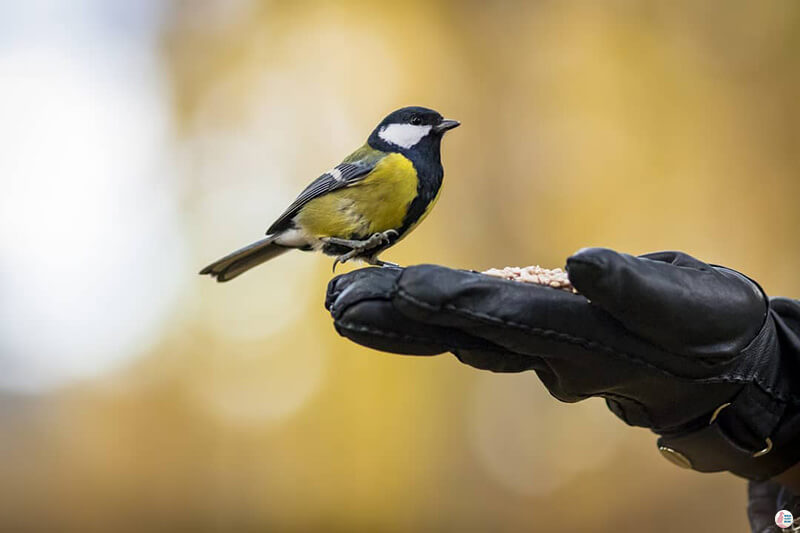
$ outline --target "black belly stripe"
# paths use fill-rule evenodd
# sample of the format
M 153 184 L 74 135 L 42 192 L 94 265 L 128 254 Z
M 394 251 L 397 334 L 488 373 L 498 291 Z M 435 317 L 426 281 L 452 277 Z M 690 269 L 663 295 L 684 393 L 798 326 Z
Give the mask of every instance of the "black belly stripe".
M 411 161 L 417 173 L 418 180 L 417 195 L 412 201 L 401 226 L 397 231 L 402 235 L 415 223 L 422 217 L 430 204 L 436 197 L 442 184 L 443 176 L 443 169 L 440 161 L 438 144 L 429 150 L 436 153 L 430 153 L 426 150 L 421 153 L 405 154 Z

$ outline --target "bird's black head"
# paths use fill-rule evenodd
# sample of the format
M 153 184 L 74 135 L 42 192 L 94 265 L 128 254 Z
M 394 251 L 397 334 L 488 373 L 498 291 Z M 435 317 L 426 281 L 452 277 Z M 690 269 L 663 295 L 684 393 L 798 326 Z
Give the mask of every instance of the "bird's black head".
M 445 132 L 460 125 L 458 121 L 445 119 L 437 111 L 423 107 L 413 106 L 399 109 L 387 115 L 373 131 L 368 140 L 370 146 L 381 151 L 411 154 L 416 153 L 434 155 L 438 158 L 441 139 Z

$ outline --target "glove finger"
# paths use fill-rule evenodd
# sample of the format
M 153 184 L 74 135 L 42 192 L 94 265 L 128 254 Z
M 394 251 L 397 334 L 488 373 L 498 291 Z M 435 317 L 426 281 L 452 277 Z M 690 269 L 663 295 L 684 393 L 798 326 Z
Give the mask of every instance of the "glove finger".
M 622 323 L 600 307 L 592 304 L 583 296 L 548 287 L 499 279 L 475 272 L 462 271 L 434 265 L 407 267 L 398 279 L 393 304 L 401 313 L 417 322 L 458 329 L 514 353 L 540 357 L 552 365 L 557 365 L 561 375 L 570 376 L 569 388 L 574 391 L 606 390 L 623 379 L 624 374 L 634 381 L 644 366 L 665 375 L 697 380 L 712 379 L 718 374 L 714 361 L 694 357 L 695 364 L 687 364 L 687 356 L 667 350 L 628 331 Z M 615 372 L 586 372 L 587 368 L 606 368 L 605 363 L 614 361 Z
M 380 299 L 387 300 L 391 298 L 391 293 L 394 289 L 397 279 L 402 272 L 400 268 L 364 268 L 334 277 L 328 284 L 324 306 L 335 317 L 344 311 L 350 304 L 367 299 Z
M 501 373 L 513 373 L 531 370 L 538 370 L 546 368 L 544 361 L 539 357 L 505 351 L 495 345 L 490 348 L 459 348 L 451 350 L 460 362 L 478 369 Z
M 396 281 L 402 270 L 394 268 L 366 268 L 337 277 L 329 283 L 326 305 L 334 318 L 334 326 L 341 335 L 359 344 L 383 351 L 413 355 L 433 355 L 459 348 L 484 349 L 497 353 L 503 351 L 499 348 L 459 330 L 417 322 L 395 309 L 391 301 L 396 287 Z
M 503 349 L 483 339 L 474 337 L 460 330 L 416 322 L 395 309 L 391 302 L 372 300 L 365 300 L 349 306 L 334 322 L 335 329 L 343 336 L 359 344 L 375 349 L 388 352 L 409 355 L 435 355 L 449 351 L 468 350 L 478 350 L 491 354 L 490 359 L 498 360 L 487 364 L 505 368 L 514 365 L 519 365 L 516 359 L 505 361 L 506 354 Z
M 398 280 L 403 272 L 397 269 L 365 268 L 334 278 L 329 285 L 325 304 L 334 318 L 334 325 L 339 334 L 361 345 L 388 352 L 418 355 L 430 355 L 451 351 L 464 363 L 477 368 L 499 372 L 519 372 L 525 370 L 546 370 L 546 364 L 539 358 L 529 354 L 528 337 L 519 340 L 520 353 L 507 349 L 515 344 L 509 341 L 513 336 L 499 328 L 494 337 L 498 342 L 473 334 L 482 330 L 471 322 L 448 321 L 447 313 L 433 317 L 423 316 L 416 320 L 414 314 L 404 313 L 395 305 Z M 440 289 L 449 292 L 468 285 L 462 283 L 462 278 L 474 278 L 487 283 L 488 290 L 483 307 L 489 302 L 503 305 L 510 300 L 504 295 L 495 296 L 497 287 L 514 292 L 519 289 L 532 290 L 539 294 L 580 302 L 591 312 L 584 299 L 561 291 L 507 282 L 472 272 L 459 271 L 441 267 L 429 267 L 445 274 L 447 284 L 437 277 L 432 288 L 421 287 L 422 293 L 429 294 Z M 528 307 L 532 300 L 524 296 L 519 303 Z M 506 305 L 509 311 L 520 306 Z M 426 280 L 427 276 L 421 275 L 420 281 Z M 493 336 L 481 331 L 487 337 Z M 421 273 L 427 268 L 419 268 Z
M 624 332 L 620 325 L 604 312 L 591 306 L 584 297 L 564 291 L 542 286 L 499 279 L 475 272 L 456 270 L 434 265 L 421 265 L 407 268 L 399 278 L 393 303 L 402 313 L 418 322 L 459 329 L 503 347 L 515 353 L 532 354 L 553 354 L 540 343 L 548 340 L 579 344 L 598 337 L 621 336 Z
M 710 355 L 729 356 L 739 353 L 755 336 L 762 326 L 767 310 L 766 300 L 759 286 L 738 272 L 724 268 L 711 266 L 683 253 L 677 252 L 662 252 L 636 257 L 602 248 L 586 248 L 567 259 L 567 269 L 571 281 L 578 291 L 624 324 L 627 329 L 674 352 L 689 355 Z
M 410 355 L 436 355 L 448 351 L 447 346 L 441 341 L 442 333 L 434 327 L 424 327 L 401 315 L 393 308 L 391 303 L 372 300 L 367 300 L 350 305 L 341 315 L 334 320 L 334 327 L 339 334 L 363 346 L 387 352 Z

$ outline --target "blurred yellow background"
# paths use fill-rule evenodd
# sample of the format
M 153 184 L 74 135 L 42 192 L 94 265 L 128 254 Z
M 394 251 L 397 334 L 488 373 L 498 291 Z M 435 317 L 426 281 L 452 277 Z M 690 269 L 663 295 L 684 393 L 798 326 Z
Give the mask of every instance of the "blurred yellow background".
M 634 253 L 674 248 L 749 273 L 772 295 L 800 296 L 799 177 L 800 3 L 787 1 L 535 2 L 330 2 L 39 0 L 0 4 L 0 391 L 0 528 L 4 531 L 588 531 L 709 531 L 746 531 L 744 481 L 723 474 L 703 475 L 679 470 L 659 457 L 652 433 L 624 426 L 597 400 L 566 406 L 552 400 L 533 374 L 493 375 L 462 366 L 451 356 L 419 358 L 380 354 L 338 338 L 322 305 L 332 260 L 315 254 L 290 253 L 225 286 L 195 275 L 209 261 L 257 238 L 305 184 L 354 149 L 385 114 L 403 105 L 425 105 L 463 123 L 443 141 L 445 184 L 438 206 L 413 235 L 383 257 L 404 264 L 428 262 L 475 269 L 534 264 L 556 267 L 578 247 L 600 245 Z

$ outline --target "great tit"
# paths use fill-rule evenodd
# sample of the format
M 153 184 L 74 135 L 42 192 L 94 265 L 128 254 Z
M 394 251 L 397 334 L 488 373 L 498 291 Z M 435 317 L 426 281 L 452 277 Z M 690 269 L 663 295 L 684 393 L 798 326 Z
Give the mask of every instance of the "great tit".
M 440 156 L 440 145 L 444 133 L 460 125 L 458 121 L 445 119 L 436 111 L 422 107 L 406 107 L 397 110 L 385 117 L 371 133 L 366 143 L 333 168 L 314 180 L 267 230 L 267 237 L 231 253 L 204 268 L 199 274 L 209 274 L 220 282 L 228 281 L 256 266 L 289 250 L 318 251 L 336 257 L 333 267 L 352 259 L 360 259 L 372 265 L 391 265 L 378 259 L 378 254 L 403 238 L 428 214 L 438 197 L 443 178 L 443 169 Z

